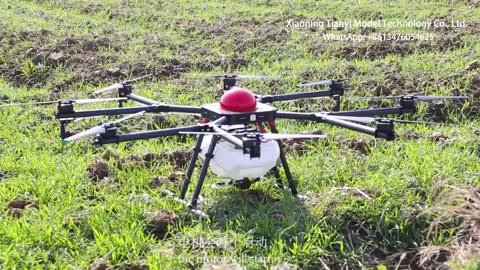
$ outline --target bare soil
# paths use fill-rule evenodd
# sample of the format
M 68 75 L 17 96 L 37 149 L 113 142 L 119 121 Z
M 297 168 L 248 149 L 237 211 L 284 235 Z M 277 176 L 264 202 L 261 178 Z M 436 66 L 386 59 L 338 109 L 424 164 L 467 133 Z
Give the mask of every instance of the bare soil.
M 173 210 L 164 209 L 157 212 L 149 212 L 145 214 L 146 222 L 146 228 L 147 232 L 154 235 L 160 239 L 163 239 L 168 233 L 170 229 L 176 225 L 178 221 L 178 217 Z
M 97 158 L 94 162 L 89 165 L 87 169 L 87 175 L 92 181 L 97 182 L 102 180 L 111 176 L 111 173 L 109 165 L 107 161 L 101 158 Z

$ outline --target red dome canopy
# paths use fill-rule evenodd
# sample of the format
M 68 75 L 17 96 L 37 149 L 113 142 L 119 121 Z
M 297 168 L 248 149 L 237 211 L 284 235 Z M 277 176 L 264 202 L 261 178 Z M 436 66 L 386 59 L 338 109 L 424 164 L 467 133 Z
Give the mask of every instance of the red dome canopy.
M 236 112 L 247 112 L 256 110 L 256 99 L 254 95 L 249 91 L 245 89 L 241 88 L 233 88 L 233 89 L 226 91 L 223 95 L 220 100 L 220 108 L 224 110 Z

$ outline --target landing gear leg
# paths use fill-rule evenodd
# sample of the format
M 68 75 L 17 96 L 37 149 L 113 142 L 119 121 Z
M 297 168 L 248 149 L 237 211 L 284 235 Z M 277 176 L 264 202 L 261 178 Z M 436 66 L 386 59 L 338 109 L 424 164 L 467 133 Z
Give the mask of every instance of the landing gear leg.
M 198 181 L 194 192 L 190 206 L 192 209 L 196 209 L 199 196 L 208 170 L 209 164 L 211 160 L 213 157 L 213 153 L 217 144 L 219 140 L 219 136 L 214 135 L 210 143 L 209 148 L 206 154 L 205 155 L 205 159 L 202 167 L 200 173 Z
M 196 161 L 201 150 L 201 145 L 203 141 L 204 135 L 199 133 L 195 147 L 193 150 L 193 154 L 188 167 L 186 175 L 184 180 L 179 198 L 183 200 L 187 191 L 195 166 Z
M 288 181 L 289 187 L 293 195 L 297 196 L 298 194 L 296 184 L 294 180 L 287 162 L 283 149 L 282 143 L 278 140 L 277 142 L 279 146 L 280 152 L 280 160 L 284 169 L 285 173 L 286 176 Z M 274 122 L 272 121 L 273 122 L 269 122 L 269 126 L 273 134 L 274 133 L 278 133 L 278 131 Z M 277 171 L 278 173 L 278 168 Z

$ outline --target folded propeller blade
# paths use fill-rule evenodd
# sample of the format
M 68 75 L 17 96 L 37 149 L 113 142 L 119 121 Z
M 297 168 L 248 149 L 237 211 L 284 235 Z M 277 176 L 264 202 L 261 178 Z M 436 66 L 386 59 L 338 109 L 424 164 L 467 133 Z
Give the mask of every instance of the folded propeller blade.
M 154 75 L 152 74 L 148 74 L 146 75 L 134 78 L 129 80 L 125 80 L 121 82 L 117 83 L 115 83 L 107 87 L 97 90 L 93 92 L 93 95 L 98 95 L 110 92 L 117 90 L 121 88 L 126 84 L 129 84 L 148 77 L 152 77 Z
M 21 103 L 15 103 L 5 104 L 1 104 L 0 107 L 6 107 L 23 106 L 30 106 L 45 105 L 49 105 L 58 103 L 60 101 L 47 101 L 43 102 L 39 102 Z
M 123 87 L 123 84 L 121 83 L 115 83 L 107 87 L 97 90 L 93 92 L 93 95 L 98 95 L 114 91 L 119 89 Z
M 64 139 L 62 139 L 62 144 L 66 144 L 73 141 L 90 136 L 101 134 L 105 133 L 108 126 L 117 124 L 127 120 L 134 117 L 141 115 L 145 113 L 146 112 L 142 111 L 122 118 L 114 121 L 110 122 L 97 126 L 91 128 L 81 132 L 73 135 Z
M 135 113 L 130 115 L 114 121 L 110 123 L 116 124 L 120 123 L 129 119 L 145 114 L 145 111 L 140 111 L 142 112 Z
M 71 100 L 75 103 L 78 104 L 89 104 L 99 102 L 120 101 L 118 100 L 127 100 L 127 98 L 123 97 L 119 98 L 110 98 L 92 99 L 81 99 Z
M 439 100 L 449 100 L 464 99 L 468 99 L 468 97 L 466 96 L 413 96 L 420 101 L 427 102 Z
M 78 104 L 89 104 L 99 102 L 104 102 L 122 100 L 126 100 L 128 99 L 123 97 L 121 98 L 114 98 L 94 99 L 79 99 L 71 100 L 71 102 Z M 58 100 L 56 101 L 35 102 L 25 103 L 18 103 L 4 104 L 0 105 L 0 107 L 4 107 L 23 106 L 30 106 L 47 105 L 56 104 L 62 101 Z
M 398 99 L 412 97 L 417 100 L 419 101 L 426 102 L 430 102 L 440 100 L 457 100 L 468 99 L 468 97 L 466 96 L 433 96 L 429 95 L 425 96 L 407 95 L 403 96 L 385 96 L 365 97 L 347 97 L 350 99 L 367 99 L 371 100 L 392 99 Z
M 302 87 L 307 87 L 324 86 L 329 86 L 333 84 L 335 82 L 340 81 L 344 81 L 342 80 L 321 80 L 323 81 L 318 81 L 306 83 L 300 84 L 297 86 Z
M 62 139 L 62 144 L 66 144 L 70 142 L 72 142 L 82 138 L 99 134 L 102 134 L 106 132 L 106 124 L 103 125 L 97 126 L 96 126 L 86 130 L 73 135 L 64 139 Z
M 335 118 L 339 118 L 340 119 L 349 121 L 362 124 L 366 124 L 379 121 L 380 120 L 382 120 L 382 118 L 365 117 L 345 116 L 340 116 L 334 115 Z M 405 120 L 391 119 L 387 119 L 398 123 L 413 124 L 437 125 L 450 125 L 450 124 L 435 122 L 423 121 Z
M 153 74 L 149 74 L 141 76 L 140 76 L 132 79 L 123 81 L 122 83 L 132 83 L 143 79 L 148 78 L 153 76 Z

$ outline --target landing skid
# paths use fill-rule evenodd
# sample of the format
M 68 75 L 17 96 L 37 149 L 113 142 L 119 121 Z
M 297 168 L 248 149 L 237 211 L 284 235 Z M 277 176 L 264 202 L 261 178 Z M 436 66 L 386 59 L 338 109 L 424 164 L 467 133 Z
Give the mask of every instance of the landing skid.
M 212 159 L 215 148 L 220 139 L 220 136 L 213 135 L 202 165 L 196 186 L 189 206 L 195 213 L 198 212 L 197 203 L 210 163 Z M 197 138 L 197 142 L 193 150 L 193 154 L 189 164 L 178 200 L 183 202 L 186 204 L 185 199 L 185 195 L 187 192 L 196 162 L 200 153 L 203 140 L 205 134 L 199 134 Z M 299 198 L 303 196 L 298 195 L 297 186 L 294 180 L 286 159 L 282 144 L 279 139 L 277 142 L 280 149 L 280 161 L 286 176 L 288 182 L 288 186 L 293 195 Z M 254 183 L 260 180 L 262 178 L 256 178 L 250 181 L 247 177 L 243 179 L 235 181 L 231 180 L 221 183 L 214 184 L 214 187 L 235 186 L 241 189 L 248 189 Z M 280 172 L 277 166 L 274 166 L 271 171 L 275 177 L 276 187 L 285 188 L 280 176 Z M 269 123 L 270 129 L 272 133 L 279 133 L 274 123 Z M 204 216 L 203 211 L 201 216 Z

